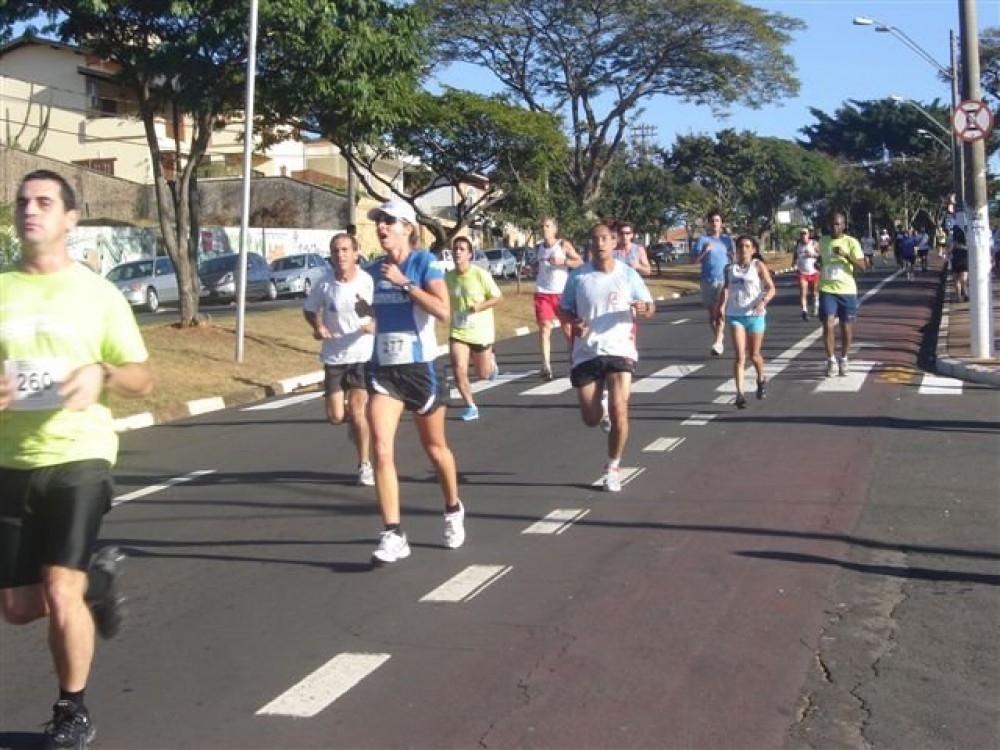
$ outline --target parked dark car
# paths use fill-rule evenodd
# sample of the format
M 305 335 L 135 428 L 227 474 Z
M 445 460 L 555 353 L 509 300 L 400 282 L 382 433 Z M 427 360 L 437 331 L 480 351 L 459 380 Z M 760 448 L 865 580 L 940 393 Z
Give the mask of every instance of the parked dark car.
M 535 277 L 536 271 L 536 254 L 534 248 L 528 247 L 514 247 L 509 249 L 516 259 L 517 267 L 517 275 L 522 279 L 530 279 Z
M 676 247 L 670 242 L 661 242 L 651 245 L 647 252 L 647 255 L 650 262 L 656 269 L 657 275 L 661 275 L 662 271 L 661 266 L 669 264 L 677 261 L 679 256 Z
M 199 264 L 198 271 L 202 286 L 201 297 L 223 301 L 230 301 L 236 298 L 240 254 L 228 254 L 205 259 Z M 271 277 L 270 269 L 263 257 L 255 253 L 247 253 L 247 273 L 246 294 L 247 299 L 262 299 L 273 300 L 277 298 L 277 288 Z

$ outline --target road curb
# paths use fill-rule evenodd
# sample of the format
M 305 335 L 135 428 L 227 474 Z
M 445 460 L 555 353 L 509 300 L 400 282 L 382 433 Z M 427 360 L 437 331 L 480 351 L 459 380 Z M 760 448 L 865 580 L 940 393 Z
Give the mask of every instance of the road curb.
M 949 356 L 948 345 L 951 310 L 951 304 L 948 300 L 948 290 L 951 285 L 951 274 L 950 269 L 944 276 L 943 298 L 935 358 L 935 371 L 940 375 L 1000 388 L 1000 371 L 995 364 L 985 365 Z
M 144 412 L 121 418 L 115 420 L 115 430 L 120 433 L 162 424 L 176 420 L 249 404 L 274 396 L 287 394 L 322 383 L 324 378 L 324 371 L 320 370 L 284 379 L 267 386 L 245 389 L 222 396 L 215 396 L 192 400 L 176 405 L 166 406 L 151 412 Z

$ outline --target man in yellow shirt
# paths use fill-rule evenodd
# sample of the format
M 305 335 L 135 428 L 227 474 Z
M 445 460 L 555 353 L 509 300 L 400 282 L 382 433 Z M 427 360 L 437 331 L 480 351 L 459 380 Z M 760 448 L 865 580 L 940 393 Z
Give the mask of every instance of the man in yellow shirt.
M 857 285 L 854 277 L 858 269 L 863 267 L 864 259 L 862 248 L 856 239 L 846 234 L 846 214 L 839 211 L 831 214 L 831 239 L 820 248 L 821 274 L 819 285 L 819 314 L 822 324 L 824 345 L 827 357 L 826 377 L 845 376 L 849 373 L 848 355 L 852 340 L 853 324 L 857 317 L 858 309 Z M 841 347 L 839 361 L 835 356 L 835 318 L 839 320 L 841 333 Z
M 83 700 L 94 652 L 95 628 L 104 638 L 115 635 L 120 624 L 122 599 L 116 584 L 120 553 L 109 547 L 93 555 L 103 516 L 110 509 L 113 495 L 111 467 L 117 456 L 118 442 L 111 413 L 99 400 L 108 389 L 122 395 L 146 395 L 152 386 L 146 348 L 127 301 L 112 284 L 75 261 L 68 252 L 67 237 L 78 221 L 75 195 L 64 177 L 42 169 L 27 175 L 20 184 L 16 201 L 16 226 L 23 254 L 17 269 L 0 274 L 0 495 L 0 608 L 6 620 L 17 625 L 48 617 L 48 641 L 61 690 L 46 728 L 45 748 L 86 748 L 96 733 Z

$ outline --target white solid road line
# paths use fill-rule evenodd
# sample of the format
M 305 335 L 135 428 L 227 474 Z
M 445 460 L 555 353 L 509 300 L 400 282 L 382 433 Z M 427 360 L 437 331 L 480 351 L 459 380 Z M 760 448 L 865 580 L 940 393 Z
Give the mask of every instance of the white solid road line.
M 441 585 L 422 597 L 419 601 L 424 602 L 442 602 L 453 603 L 471 600 L 487 587 L 498 580 L 512 570 L 512 566 L 472 565 Z
M 519 371 L 505 371 L 501 370 L 495 381 L 485 380 L 481 380 L 471 383 L 470 390 L 474 394 L 513 382 L 526 377 L 538 374 L 539 370 Z M 450 390 L 450 399 L 459 399 L 461 396 L 457 388 L 453 387 Z
M 589 509 L 556 509 L 548 514 L 543 518 L 522 530 L 522 534 L 557 535 L 563 533 L 574 523 L 589 514 Z
M 544 383 L 521 392 L 519 395 L 529 396 L 554 395 L 562 393 L 572 388 L 569 377 L 557 378 L 550 382 Z
M 339 654 L 284 693 L 257 711 L 255 715 L 268 715 L 307 718 L 315 716 L 388 660 L 391 655 L 384 653 L 346 653 Z
M 851 360 L 849 366 L 849 372 L 847 376 L 824 377 L 816 386 L 813 391 L 814 394 L 836 392 L 856 392 L 860 391 L 869 372 L 878 362 Z
M 690 319 L 686 318 L 682 318 L 672 322 L 671 323 L 670 325 L 678 325 L 683 324 L 689 322 Z
M 654 393 L 670 385 L 684 377 L 701 369 L 704 365 L 671 365 L 633 382 L 631 388 L 631 393 Z
M 243 408 L 240 410 L 245 412 L 265 410 L 272 410 L 282 408 L 324 397 L 320 390 L 319 392 L 312 392 L 275 400 Z
M 923 377 L 917 393 L 928 395 L 961 395 L 963 388 L 963 380 L 926 373 Z
M 184 475 L 167 480 L 164 482 L 156 485 L 152 485 L 117 497 L 112 501 L 112 507 L 164 490 L 177 485 L 193 481 L 201 477 L 215 473 L 215 469 L 208 469 L 204 470 L 197 470 Z

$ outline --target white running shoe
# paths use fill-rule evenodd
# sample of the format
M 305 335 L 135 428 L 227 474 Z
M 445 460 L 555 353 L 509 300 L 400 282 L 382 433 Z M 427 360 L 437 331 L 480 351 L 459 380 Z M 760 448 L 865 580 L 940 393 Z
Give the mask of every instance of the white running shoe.
M 370 463 L 361 463 L 358 468 L 358 477 L 357 482 L 359 486 L 375 486 L 375 480 L 373 468 Z
M 612 428 L 612 424 L 609 415 L 605 412 L 601 419 L 600 424 L 600 428 L 602 432 L 606 434 L 610 434 Z
M 622 489 L 620 474 L 619 469 L 608 469 L 605 474 L 604 481 L 603 483 L 605 491 L 615 493 L 620 492 Z
M 466 536 L 464 526 L 464 519 L 465 515 L 464 506 L 460 501 L 458 510 L 453 512 L 444 514 L 445 523 L 444 540 L 445 547 L 449 549 L 456 549 L 461 547 L 464 543 Z
M 387 529 L 380 534 L 379 543 L 372 555 L 373 562 L 387 564 L 409 557 L 411 552 L 406 535 Z
M 843 358 L 839 360 L 838 375 L 843 378 L 849 374 L 849 363 L 847 358 Z
M 835 359 L 832 358 L 828 360 L 826 368 L 826 377 L 834 377 L 837 373 L 837 363 Z

